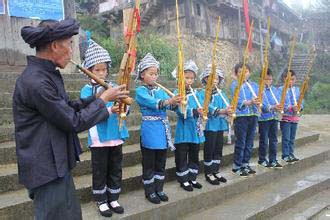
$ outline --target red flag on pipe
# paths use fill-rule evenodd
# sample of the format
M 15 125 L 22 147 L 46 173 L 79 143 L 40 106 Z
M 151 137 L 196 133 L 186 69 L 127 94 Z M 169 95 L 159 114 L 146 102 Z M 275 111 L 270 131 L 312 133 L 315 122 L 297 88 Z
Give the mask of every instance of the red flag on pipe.
M 248 4 L 248 0 L 243 0 L 243 5 L 245 20 L 245 24 L 247 36 L 248 36 L 248 35 L 250 31 L 250 24 L 249 13 Z M 253 51 L 252 50 L 252 39 L 249 45 L 249 52 Z

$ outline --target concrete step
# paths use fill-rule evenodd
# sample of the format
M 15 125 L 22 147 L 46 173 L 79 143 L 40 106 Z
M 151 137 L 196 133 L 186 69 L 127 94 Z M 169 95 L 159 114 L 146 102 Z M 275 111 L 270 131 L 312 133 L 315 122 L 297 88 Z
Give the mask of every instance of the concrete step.
M 13 94 L 10 92 L 5 92 L 0 95 L 0 108 L 12 108 L 12 106 L 13 100 L 12 102 Z M 67 90 L 67 94 L 68 94 L 71 100 L 79 99 L 80 97 L 80 90 L 82 87 L 82 85 L 79 89 L 75 90 Z M 139 110 L 139 108 L 135 100 L 131 106 L 132 111 L 135 112 Z M 135 99 L 136 92 L 135 88 L 133 89 L 131 89 L 130 92 L 129 96 L 134 99 Z M 173 88 L 168 88 L 173 91 L 175 89 Z
M 3 192 L 20 189 L 24 186 L 18 184 L 17 170 L 17 166 L 16 162 L 11 164 L 0 165 L 0 182 L 2 183 L 0 189 L 0 193 Z M 86 175 L 91 173 L 91 155 L 90 151 L 85 151 L 80 157 L 81 160 L 73 170 L 73 175 L 76 176 Z M 140 154 L 139 149 L 139 145 L 138 144 L 134 145 L 123 146 L 123 167 L 131 166 L 139 162 L 134 162 L 135 158 L 139 158 Z
M 16 144 L 12 143 L 12 152 L 7 148 L 5 148 L 0 144 L 0 152 L 2 156 L 0 162 L 0 193 L 15 190 L 20 189 L 24 186 L 18 184 L 17 166 L 16 162 L 15 145 Z M 140 143 L 128 145 L 126 143 L 123 147 L 123 167 L 134 166 L 141 163 L 142 157 L 141 159 L 140 147 Z M 73 170 L 73 176 L 79 176 L 91 174 L 91 154 L 89 149 L 85 149 L 87 150 L 80 155 L 80 160 L 81 160 Z M 317 134 L 312 134 L 309 136 L 304 137 L 304 141 L 306 138 L 308 142 L 312 142 L 313 140 L 317 140 L 318 136 Z M 168 158 L 173 157 L 174 153 L 168 150 Z M 232 145 L 227 145 L 226 148 L 232 148 Z M 201 145 L 200 150 L 202 151 L 204 145 Z
M 0 165 L 0 193 L 9 191 L 16 190 L 23 188 L 23 185 L 18 184 L 17 165 L 15 162 L 10 164 L 6 164 Z M 123 160 L 122 167 L 131 167 L 141 163 L 142 158 L 141 157 L 140 148 L 140 144 L 127 145 L 123 146 Z M 80 159 L 81 160 L 73 170 L 73 176 L 77 177 L 91 174 L 92 170 L 91 169 L 91 153 L 89 149 L 81 154 Z M 167 158 L 173 157 L 175 153 L 168 151 Z
M 5 78 L 9 78 L 14 77 L 12 78 L 17 78 L 20 73 L 25 69 L 25 66 L 21 65 L 23 66 L 18 66 L 2 65 L 1 63 L 0 68 L 0 79 Z
M 330 187 L 330 171 L 328 168 L 330 164 L 330 160 L 329 159 L 305 170 L 296 170 L 284 176 L 272 179 L 269 184 L 258 187 L 247 188 L 248 191 L 243 194 L 240 194 L 224 201 L 220 204 L 209 209 L 186 216 L 183 220 L 193 220 L 202 219 L 202 217 L 212 219 L 229 219 L 236 220 L 245 219 L 249 220 L 264 219 L 268 219 L 277 214 L 282 212 L 300 201 L 326 189 Z
M 84 74 L 77 73 L 75 74 L 62 74 L 64 81 L 64 83 L 66 90 L 71 91 L 80 91 L 83 86 L 90 81 L 89 80 Z M 0 71 L 0 91 L 1 93 L 6 92 L 11 93 L 14 91 L 16 79 L 20 74 L 21 73 L 17 74 L 9 73 L 7 74 Z M 160 76 L 159 80 L 162 84 L 163 85 L 167 87 L 176 87 L 176 81 L 174 80 L 170 80 L 166 77 Z M 130 88 L 134 88 L 140 84 L 135 82 L 135 76 L 131 78 L 130 84 Z M 111 79 L 112 81 L 116 82 L 117 76 L 112 74 Z
M 0 165 L 12 163 L 15 163 L 16 161 L 16 151 L 15 142 L 13 141 L 10 141 L 6 142 L 0 143 Z
M 127 125 L 130 126 L 136 126 L 141 124 L 141 116 L 140 109 L 137 104 L 138 103 L 133 103 L 130 108 L 130 113 L 128 117 L 127 118 Z M 13 115 L 12 108 L 0 108 L 0 126 L 3 126 L 8 125 L 6 126 L 12 125 L 12 127 L 14 122 L 13 119 Z M 174 112 L 170 111 L 168 111 L 169 121 L 176 119 L 174 118 L 176 117 Z
M 189 193 L 181 189 L 176 181 L 165 184 L 165 191 L 169 194 L 170 201 L 159 205 L 153 205 L 146 201 L 142 190 L 132 192 L 128 194 L 121 196 L 120 201 L 125 208 L 125 214 L 121 215 L 114 215 L 112 219 L 179 219 L 193 212 L 201 213 L 204 210 L 215 205 L 224 204 L 230 199 L 235 196 L 240 197 L 242 196 L 253 201 L 259 197 L 245 197 L 245 194 L 257 187 L 265 186 L 266 187 L 275 181 L 279 181 L 285 178 L 289 178 L 293 175 L 303 170 L 308 169 L 325 161 L 322 165 L 329 165 L 330 150 L 323 146 L 314 151 L 306 147 L 297 149 L 297 153 L 301 156 L 301 160 L 295 164 L 291 165 L 284 165 L 284 169 L 278 170 L 260 168 L 256 168 L 258 174 L 247 178 L 241 178 L 231 173 L 231 166 L 226 167 L 222 170 L 222 174 L 228 179 L 228 182 L 219 186 L 213 186 L 209 184 L 200 176 L 198 181 L 203 184 L 203 188 Z M 248 207 L 259 208 L 256 206 L 245 202 L 246 200 L 238 198 L 239 205 L 233 210 L 230 206 L 226 206 L 230 212 L 224 219 L 235 219 L 234 216 L 239 215 Z M 82 205 L 84 219 L 104 219 L 98 213 L 94 202 Z M 317 187 L 324 187 L 329 180 L 329 171 L 324 166 L 320 166 L 323 170 L 324 175 L 317 178 L 310 177 L 311 181 L 316 182 L 323 182 Z M 215 216 L 199 215 L 197 219 L 221 219 L 223 212 L 217 212 L 221 214 Z M 191 215 L 185 219 L 193 219 Z M 244 217 L 239 219 L 245 219 L 245 215 Z
M 3 148 L 8 148 L 5 146 L 6 142 L 10 142 L 14 141 L 14 127 L 12 126 L 0 126 L 0 145 Z M 127 139 L 125 143 L 129 145 L 139 143 L 140 139 L 140 125 L 136 126 L 129 126 L 128 129 L 130 137 Z M 86 130 L 85 132 L 83 132 L 78 135 L 82 144 L 82 148 L 83 146 L 86 150 L 87 145 L 87 140 L 88 134 Z M 172 130 L 172 134 L 174 134 L 176 125 L 175 122 L 170 122 Z M 1 147 L 0 148 L 0 155 L 1 153 Z M 12 144 L 9 145 L 12 146 Z
M 8 66 L 0 65 L 0 79 L 17 79 L 25 69 L 25 66 Z M 77 71 L 78 72 L 68 73 L 63 73 L 61 74 L 64 81 L 69 80 L 88 80 L 87 76 L 81 72 Z M 169 80 L 167 75 L 160 75 L 158 78 L 159 81 L 173 81 L 171 80 L 173 79 Z M 119 75 L 114 73 L 110 73 L 110 80 L 117 81 L 118 76 Z M 131 85 L 135 84 L 136 75 L 132 75 L 131 78 L 130 82 L 133 84 Z
M 310 220 L 328 220 L 330 216 L 330 205 L 321 210 L 317 213 L 315 215 L 311 216 Z
M 285 219 L 298 220 L 325 220 L 329 219 L 330 215 L 330 188 L 319 193 L 313 193 L 313 195 L 301 201 L 299 201 L 293 205 L 293 207 L 284 212 L 270 219 L 273 220 L 281 220 Z
M 75 74 L 73 76 L 67 79 L 64 79 L 65 81 L 64 85 L 67 90 L 71 90 L 80 91 L 80 90 L 85 84 L 89 82 L 87 78 L 85 77 L 79 77 L 79 75 Z M 2 93 L 6 92 L 8 93 L 12 93 L 14 90 L 15 86 L 16 78 L 12 77 L 11 78 L 3 79 L 0 78 L 1 79 L 0 84 L 0 92 Z M 73 77 L 75 76 L 76 78 Z
M 12 124 L 13 122 L 13 117 L 12 108 L 0 108 L 0 126 L 3 125 L 8 124 Z
M 10 191 L 0 194 L 0 211 L 0 215 L 7 216 L 15 215 L 15 211 L 17 208 L 27 210 L 31 207 L 31 202 L 24 193 L 26 191 L 23 189 L 20 190 Z M 123 193 L 132 191 L 142 187 L 141 180 L 141 176 L 142 168 L 140 164 L 136 164 L 138 165 L 123 168 Z M 75 181 L 78 194 L 82 202 L 91 202 L 91 175 L 84 175 L 82 176 L 75 177 Z M 307 133 L 303 132 L 303 134 L 300 133 L 297 137 L 297 147 L 307 143 L 313 142 L 318 139 L 318 134 L 311 133 Z M 175 165 L 174 158 L 170 157 L 167 161 L 166 168 L 166 181 L 170 181 L 175 179 Z M 223 157 L 222 161 L 224 166 L 231 166 L 233 158 L 233 147 L 225 147 L 223 153 Z M 322 158 L 329 154 L 325 152 L 330 151 L 328 148 L 316 148 L 315 146 L 314 151 L 318 150 L 318 153 L 313 151 L 317 155 Z M 301 155 L 299 148 L 297 148 L 297 155 L 304 157 L 303 152 Z M 257 147 L 255 147 L 253 153 L 255 157 L 257 153 Z M 311 148 L 302 147 L 302 152 L 306 151 Z M 23 213 L 28 216 L 32 216 L 32 212 L 29 213 Z M 202 159 L 202 150 L 200 153 L 200 158 Z M 85 218 L 88 219 L 95 219 L 93 218 Z M 307 164 L 308 166 L 311 162 Z M 300 161 L 304 161 L 303 159 Z M 202 164 L 202 160 L 200 161 Z M 13 184 L 12 182 L 9 184 Z
M 12 163 L 16 162 L 16 152 L 14 140 L 14 130 L 13 123 L 5 126 L 0 126 L 0 165 L 3 164 Z M 140 130 L 141 118 L 141 114 L 130 114 L 127 120 L 127 126 L 129 130 L 129 134 L 130 136 L 128 140 L 127 140 L 125 144 L 130 145 L 134 144 L 139 143 Z M 78 134 L 84 149 L 82 150 L 87 150 L 87 131 Z M 176 118 L 176 114 L 172 112 L 168 112 L 168 116 L 171 124 L 172 124 L 172 133 L 174 134 L 175 130 Z
M 5 141 L 10 141 L 14 140 L 14 127 L 11 125 L 1 125 L 0 128 L 0 143 L 7 142 Z

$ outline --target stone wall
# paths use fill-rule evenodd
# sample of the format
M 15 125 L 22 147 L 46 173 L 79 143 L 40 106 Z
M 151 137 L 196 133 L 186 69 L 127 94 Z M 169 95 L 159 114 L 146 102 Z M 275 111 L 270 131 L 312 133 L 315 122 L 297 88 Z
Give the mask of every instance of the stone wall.
M 212 52 L 214 43 L 214 39 L 194 36 L 190 35 L 183 36 L 184 58 L 185 60 L 192 59 L 195 61 L 199 68 L 200 72 L 204 70 L 207 65 L 211 63 L 212 59 Z M 232 80 L 233 70 L 234 65 L 239 62 L 239 49 L 237 45 L 229 41 L 223 40 L 219 40 L 217 47 L 217 60 L 218 64 L 225 74 L 226 86 L 227 87 L 229 86 Z M 252 67 L 252 71 L 260 66 L 260 50 L 256 46 L 253 50 L 248 63 Z M 176 37 L 172 35 L 164 36 L 168 42 L 177 48 L 177 41 Z
M 35 26 L 41 21 L 39 20 L 32 19 L 13 17 L 9 16 L 8 13 L 7 7 L 5 7 L 5 14 L 0 16 L 0 65 L 4 65 L 17 66 L 26 65 L 26 55 L 32 55 L 36 52 L 30 48 L 23 40 L 20 35 L 20 31 L 23 26 L 31 25 Z M 75 9 L 74 4 L 74 0 L 68 0 L 64 2 L 64 7 L 65 17 L 76 17 Z M 73 48 L 74 48 L 73 59 L 79 61 L 79 46 L 78 37 L 74 37 L 74 41 Z M 70 65 L 63 71 L 68 73 L 75 69 Z M 5 1 L 6 6 L 7 1 Z

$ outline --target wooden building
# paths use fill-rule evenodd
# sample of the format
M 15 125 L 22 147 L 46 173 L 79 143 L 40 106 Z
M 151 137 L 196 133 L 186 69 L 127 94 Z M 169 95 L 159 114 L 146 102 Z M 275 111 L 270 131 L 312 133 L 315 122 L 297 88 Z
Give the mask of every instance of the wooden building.
M 30 25 L 37 25 L 41 20 L 25 18 L 9 16 L 7 6 L 9 0 L 4 0 L 5 8 L 4 14 L 0 14 L 0 65 L 5 66 L 5 65 L 16 66 L 26 65 L 26 55 L 30 55 L 35 53 L 23 40 L 20 35 L 20 31 L 23 26 Z M 75 0 L 64 0 L 64 17 L 76 17 L 75 8 Z M 79 61 L 79 50 L 78 39 L 75 39 L 74 44 L 74 53 L 73 58 Z
M 179 0 L 180 22 L 184 33 L 205 36 L 215 36 L 215 29 L 218 16 L 221 16 L 221 29 L 220 38 L 234 42 L 238 42 L 240 38 L 244 40 L 246 37 L 244 21 L 242 0 Z M 279 38 L 277 42 L 284 44 L 281 46 L 286 46 L 292 34 L 299 34 L 299 28 L 301 24 L 301 20 L 299 16 L 284 3 L 280 0 L 249 0 L 249 7 L 250 21 L 254 20 L 255 25 L 253 39 L 254 44 L 260 45 L 263 41 L 260 37 L 265 35 L 267 15 L 271 17 L 271 31 L 273 35 L 276 32 L 275 38 Z M 151 26 L 161 33 L 168 34 L 174 34 L 176 31 L 176 21 L 175 0 L 150 0 L 142 4 L 141 15 L 142 13 L 142 24 L 145 26 Z

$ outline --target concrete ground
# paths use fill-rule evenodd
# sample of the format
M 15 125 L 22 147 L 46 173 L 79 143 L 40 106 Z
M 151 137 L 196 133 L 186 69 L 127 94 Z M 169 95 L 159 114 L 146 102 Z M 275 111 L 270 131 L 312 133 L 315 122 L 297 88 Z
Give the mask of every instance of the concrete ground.
M 301 188 L 306 187 L 319 178 L 323 178 L 328 179 L 326 183 L 330 188 L 330 181 L 328 181 L 330 177 L 330 160 L 313 168 L 306 170 L 285 178 L 264 186 L 253 190 L 253 191 L 236 196 L 231 199 L 227 200 L 219 205 L 212 207 L 208 209 L 200 210 L 184 217 L 180 220 L 191 220 L 214 219 L 218 220 L 227 219 L 233 220 L 238 219 L 270 219 L 256 216 L 259 209 L 265 209 L 273 203 L 278 203 L 283 199 L 281 198 L 293 194 Z M 296 205 L 286 211 L 277 210 L 280 211 L 271 219 L 276 220 L 288 219 L 297 220 L 309 219 L 314 220 L 330 220 L 330 189 L 326 189 L 301 202 L 298 200 Z M 320 133 L 320 141 L 327 145 L 328 142 L 330 147 L 330 115 L 303 115 L 300 123 L 298 129 Z

